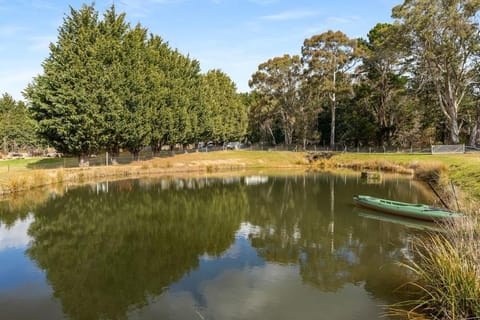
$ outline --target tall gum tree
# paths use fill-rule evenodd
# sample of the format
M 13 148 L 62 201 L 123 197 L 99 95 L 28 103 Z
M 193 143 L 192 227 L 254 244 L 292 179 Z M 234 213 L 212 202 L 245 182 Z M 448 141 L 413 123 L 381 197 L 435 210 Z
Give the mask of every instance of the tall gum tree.
M 284 137 L 284 141 L 286 145 L 292 144 L 296 121 L 296 114 L 300 107 L 301 102 L 299 88 L 301 87 L 302 75 L 302 65 L 300 57 L 296 55 L 292 56 L 288 55 L 281 57 L 275 57 L 259 65 L 257 72 L 253 74 L 249 84 L 262 98 L 260 101 L 266 105 L 265 112 L 273 116 L 278 118 L 282 125 Z M 257 107 L 257 111 L 262 110 Z
M 330 145 L 333 149 L 335 145 L 335 133 L 337 101 L 339 94 L 351 91 L 351 83 L 349 73 L 356 61 L 356 40 L 348 38 L 345 34 L 340 31 L 330 31 L 311 37 L 305 40 L 302 48 L 302 60 L 306 66 L 306 70 L 305 74 L 312 86 L 316 87 L 320 95 L 326 97 L 330 100 L 331 120 Z
M 403 29 L 399 34 L 404 36 L 406 41 L 416 74 L 420 75 L 423 83 L 431 83 L 434 87 L 440 108 L 446 119 L 450 133 L 450 141 L 455 144 L 460 143 L 460 133 L 462 126 L 459 115 L 463 100 L 475 80 L 474 67 L 478 61 L 480 36 L 477 20 L 477 14 L 480 7 L 480 1 L 476 0 L 406 0 L 404 3 L 393 8 L 392 15 Z
M 393 139 L 399 123 L 404 114 L 407 78 L 402 73 L 401 62 L 404 56 L 402 51 L 397 49 L 397 28 L 390 24 L 384 23 L 378 23 L 368 34 L 368 40 L 364 40 L 360 39 L 358 44 L 361 54 L 362 64 L 357 72 L 359 76 L 359 85 L 362 86 L 364 91 L 369 91 L 367 105 L 374 115 L 376 119 L 377 131 L 377 141 L 378 145 L 383 146 L 384 144 L 391 145 Z

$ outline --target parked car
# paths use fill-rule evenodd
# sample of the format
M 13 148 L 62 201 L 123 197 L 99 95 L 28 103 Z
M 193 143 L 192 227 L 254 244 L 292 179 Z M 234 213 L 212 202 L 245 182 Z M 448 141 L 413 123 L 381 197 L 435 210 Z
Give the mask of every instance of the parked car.
M 50 158 L 60 158 L 64 155 L 62 153 L 54 152 L 50 152 L 49 154 L 48 152 L 46 156 Z
M 228 150 L 237 150 L 241 148 L 242 144 L 240 142 L 236 141 L 234 142 L 228 142 L 225 147 Z

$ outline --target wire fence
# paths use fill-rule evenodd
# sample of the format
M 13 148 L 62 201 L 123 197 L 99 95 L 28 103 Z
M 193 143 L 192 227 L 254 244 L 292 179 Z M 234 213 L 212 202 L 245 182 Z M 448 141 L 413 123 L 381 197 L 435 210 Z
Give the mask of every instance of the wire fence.
M 408 154 L 431 154 L 431 147 L 417 148 L 377 147 L 362 147 L 336 146 L 332 148 L 325 146 L 310 145 L 305 148 L 298 145 L 267 145 L 258 144 L 254 145 L 242 146 L 238 150 L 253 151 L 266 151 L 313 152 L 330 152 L 353 153 L 369 153 L 376 154 L 380 153 L 391 154 L 397 153 Z M 136 161 L 143 161 L 150 160 L 154 158 L 165 158 L 174 156 L 179 154 L 199 152 L 216 152 L 228 149 L 223 146 L 207 146 L 200 148 L 195 148 L 168 150 L 164 150 L 155 154 L 148 149 L 146 149 L 139 153 L 137 160 L 128 152 L 124 152 L 114 159 L 106 153 L 91 156 L 87 158 L 88 166 L 108 166 L 116 164 L 130 164 Z M 43 157 L 35 161 L 21 160 L 17 163 L 10 162 L 4 166 L 0 161 L 0 173 L 13 173 L 29 169 L 48 169 L 71 168 L 79 167 L 80 163 L 78 158 L 74 157 L 62 157 L 48 158 Z M 466 153 L 480 153 L 480 149 L 470 147 L 465 150 Z

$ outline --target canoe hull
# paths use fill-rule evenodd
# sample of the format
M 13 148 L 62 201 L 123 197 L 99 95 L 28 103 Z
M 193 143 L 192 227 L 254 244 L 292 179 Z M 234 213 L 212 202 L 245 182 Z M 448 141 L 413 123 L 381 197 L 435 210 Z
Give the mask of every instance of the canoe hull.
M 434 221 L 436 222 L 453 218 L 461 217 L 461 215 L 444 209 L 431 207 L 426 205 L 404 203 L 366 196 L 356 195 L 358 196 L 354 196 L 354 201 L 356 205 L 368 209 L 391 214 L 404 217 L 417 219 L 425 221 Z

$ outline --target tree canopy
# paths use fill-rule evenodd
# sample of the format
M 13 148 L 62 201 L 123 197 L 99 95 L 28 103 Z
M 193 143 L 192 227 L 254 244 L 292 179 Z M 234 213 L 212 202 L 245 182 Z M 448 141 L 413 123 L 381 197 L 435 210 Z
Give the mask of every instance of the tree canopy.
M 328 31 L 308 37 L 299 45 L 299 54 L 280 54 L 260 64 L 249 82 L 252 92 L 239 95 L 231 78 L 219 69 L 202 73 L 200 62 L 170 47 L 166 41 L 139 24 L 131 27 L 124 13 L 117 13 L 113 5 L 101 15 L 93 5 L 83 5 L 79 10 L 72 8 L 59 28 L 57 42 L 50 44 L 50 53 L 43 63 L 43 73 L 36 77 L 24 92 L 28 103 L 22 106 L 6 94 L 0 102 L 15 114 L 5 111 L 0 123 L 0 131 L 4 153 L 23 145 L 38 144 L 34 130 L 41 139 L 61 152 L 85 159 L 87 155 L 106 150 L 115 158 L 121 150 L 129 150 L 135 158 L 147 146 L 156 154 L 164 147 L 183 147 L 205 141 L 220 143 L 248 138 L 250 142 L 293 145 L 328 145 L 332 148 L 357 147 L 421 147 L 436 143 L 467 143 L 474 146 L 480 142 L 480 103 L 479 86 L 480 30 L 477 20 L 480 3 L 476 0 L 407 0 L 392 9 L 393 23 L 377 23 L 363 39 L 352 39 L 341 31 Z M 29 129 L 23 131 L 11 123 L 26 123 Z
M 393 23 L 379 23 L 370 30 L 366 39 L 350 39 L 342 31 L 329 31 L 306 38 L 300 51 L 302 64 L 298 66 L 296 85 L 286 80 L 286 72 L 271 72 L 273 62 L 285 62 L 289 55 L 279 58 L 273 58 L 259 65 L 258 71 L 253 74 L 250 83 L 255 98 L 250 103 L 250 116 L 251 136 L 264 142 L 276 142 L 283 136 L 287 144 L 301 144 L 327 142 L 333 148 L 347 146 L 419 147 L 437 143 L 463 143 L 476 144 L 480 137 L 480 117 L 478 83 L 480 30 L 477 21 L 480 2 L 473 0 L 435 1 L 423 0 L 408 0 L 392 9 Z M 306 127 L 300 125 L 300 114 L 306 114 Z M 289 119 L 291 124 L 278 117 L 279 110 L 286 112 L 282 119 Z M 298 103 L 292 107 L 292 95 Z
M 38 133 L 60 152 L 78 156 L 83 161 L 89 155 L 104 149 L 116 157 L 121 149 L 128 149 L 136 159 L 143 148 L 150 146 L 153 152 L 157 152 L 164 146 L 185 145 L 208 139 L 219 143 L 231 139 L 241 139 L 245 135 L 246 123 L 246 111 L 233 83 L 227 75 L 217 70 L 209 72 L 202 78 L 199 62 L 173 49 L 160 37 L 149 32 L 139 24 L 132 28 L 125 20 L 125 13 L 117 14 L 114 5 L 104 12 L 102 19 L 93 5 L 83 5 L 81 9 L 70 8 L 70 15 L 65 17 L 56 42 L 50 46 L 50 54 L 43 64 L 43 73 L 35 78 L 25 91 L 33 118 L 38 122 Z

